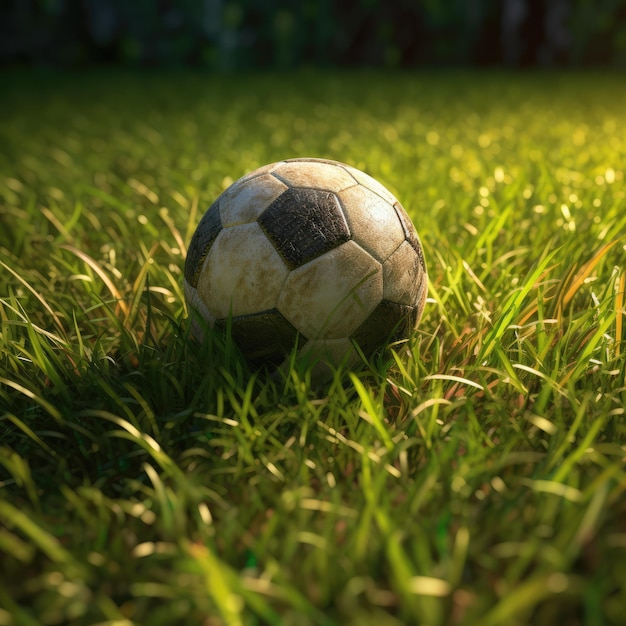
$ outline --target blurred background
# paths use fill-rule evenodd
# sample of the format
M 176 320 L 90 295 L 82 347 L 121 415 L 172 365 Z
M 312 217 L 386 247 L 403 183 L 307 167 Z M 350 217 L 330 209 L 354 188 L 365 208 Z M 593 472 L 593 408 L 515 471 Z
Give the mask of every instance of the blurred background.
M 626 67 L 626 0 L 148 0 L 0 0 L 0 64 L 7 66 L 75 66 L 112 64 L 147 66 L 197 66 L 220 71 L 337 66 L 347 67 L 493 66 L 512 67 Z

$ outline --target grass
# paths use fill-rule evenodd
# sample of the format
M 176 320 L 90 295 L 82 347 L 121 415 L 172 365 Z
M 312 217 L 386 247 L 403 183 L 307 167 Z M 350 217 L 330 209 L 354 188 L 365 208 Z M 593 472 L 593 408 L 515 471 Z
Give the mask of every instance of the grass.
M 4 73 L 0 130 L 0 624 L 228 624 L 520 625 L 529 623 L 597 626 L 621 623 L 626 605 L 626 423 L 624 296 L 626 277 L 625 87 L 622 75 L 456 73 L 209 77 L 197 75 L 99 72 L 69 75 Z M 321 393 L 312 391 L 306 371 L 297 365 L 285 380 L 273 381 L 249 371 L 227 339 L 212 335 L 203 347 L 189 342 L 181 283 L 185 248 L 204 209 L 231 181 L 263 163 L 301 154 L 334 158 L 364 169 L 389 186 L 410 213 L 422 238 L 430 275 L 429 302 L 421 325 L 409 341 L 375 357 L 355 373 L 339 372 Z

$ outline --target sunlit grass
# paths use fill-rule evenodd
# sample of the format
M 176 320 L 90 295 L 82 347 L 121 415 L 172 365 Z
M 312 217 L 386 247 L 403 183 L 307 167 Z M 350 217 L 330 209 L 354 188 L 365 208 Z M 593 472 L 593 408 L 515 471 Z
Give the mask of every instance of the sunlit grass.
M 298 77 L 109 74 L 104 72 L 72 76 L 5 74 L 0 130 L 0 624 L 475 624 L 619 624 L 623 618 L 626 578 L 624 289 L 626 282 L 626 150 L 623 76 L 456 74 L 424 75 L 327 74 Z M 430 276 L 429 302 L 420 327 L 409 341 L 375 357 L 355 373 L 338 372 L 324 389 L 312 389 L 308 372 L 297 363 L 282 379 L 251 373 L 227 338 L 212 334 L 202 347 L 189 342 L 181 275 L 187 245 L 202 213 L 222 189 L 247 171 L 268 162 L 303 154 L 337 159 L 365 169 L 394 191 L 412 217 L 425 247 Z

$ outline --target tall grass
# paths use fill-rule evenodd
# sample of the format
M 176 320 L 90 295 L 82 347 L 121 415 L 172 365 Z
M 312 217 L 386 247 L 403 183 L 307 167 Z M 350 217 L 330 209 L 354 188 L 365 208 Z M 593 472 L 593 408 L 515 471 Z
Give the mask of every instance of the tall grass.
M 619 624 L 626 606 L 626 579 L 624 290 L 626 278 L 624 80 L 613 75 L 393 74 L 329 74 L 220 77 L 191 74 L 100 73 L 71 75 L 4 74 L 0 114 L 0 624 L 482 624 Z M 429 303 L 415 335 L 350 372 L 338 371 L 323 390 L 312 388 L 308 372 L 298 362 L 279 380 L 249 370 L 228 338 L 212 333 L 201 347 L 190 341 L 181 284 L 186 245 L 204 209 L 232 181 L 260 164 L 299 154 L 337 159 L 362 168 L 390 187 L 410 213 L 422 239 L 430 274 Z

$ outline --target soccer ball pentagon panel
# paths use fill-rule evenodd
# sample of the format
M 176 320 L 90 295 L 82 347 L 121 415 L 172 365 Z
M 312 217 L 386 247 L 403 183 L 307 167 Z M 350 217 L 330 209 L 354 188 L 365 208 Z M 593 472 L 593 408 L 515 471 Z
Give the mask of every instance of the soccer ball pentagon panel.
M 266 165 L 242 177 L 220 195 L 203 216 L 191 240 L 185 264 L 184 292 L 192 314 L 200 315 L 210 327 L 225 327 L 230 322 L 232 337 L 252 364 L 280 365 L 297 345 L 302 355 L 309 355 L 327 364 L 352 363 L 358 358 L 355 343 L 367 357 L 390 340 L 405 339 L 418 324 L 426 300 L 427 272 L 420 241 L 410 218 L 395 197 L 381 184 L 363 172 L 339 162 L 310 158 L 297 158 Z M 193 326 L 196 335 L 203 335 L 200 323 Z

